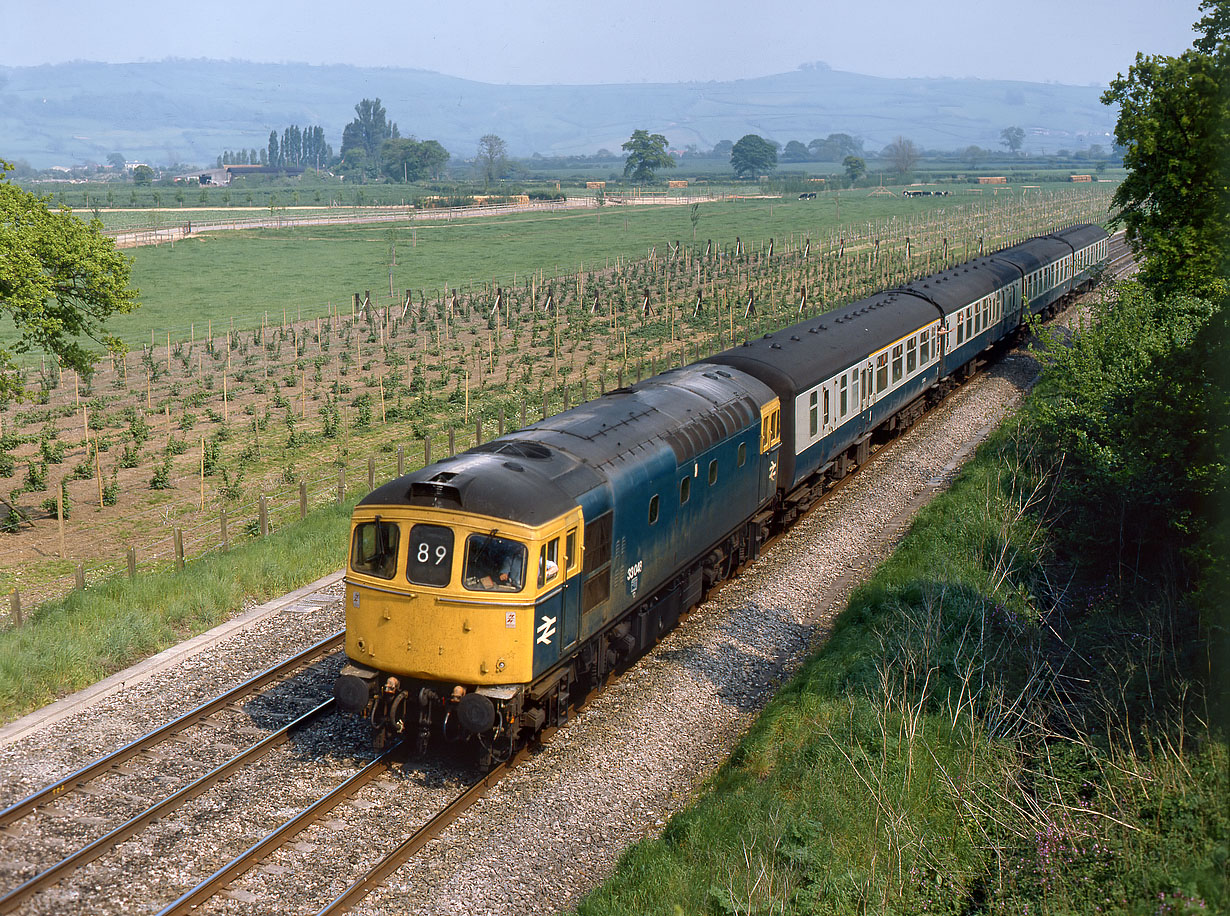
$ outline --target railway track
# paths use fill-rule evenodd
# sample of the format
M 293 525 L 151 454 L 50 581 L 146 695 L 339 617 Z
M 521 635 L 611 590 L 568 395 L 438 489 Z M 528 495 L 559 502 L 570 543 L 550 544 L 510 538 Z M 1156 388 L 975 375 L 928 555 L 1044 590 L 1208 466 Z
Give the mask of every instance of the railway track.
M 158 752 L 160 747 L 209 720 L 215 715 L 257 695 L 340 648 L 345 634 L 337 632 L 304 650 L 120 748 L 92 762 L 0 811 L 0 830 L 11 832 L 15 825 L 50 803 L 62 801 L 67 794 L 84 790 L 105 777 L 115 773 L 138 758 L 180 758 L 182 751 L 178 748 L 168 754 Z M 334 702 L 331 697 L 227 759 L 104 834 L 93 839 L 48 867 L 41 868 L 31 877 L 0 895 L 0 913 L 14 912 L 24 901 L 55 885 L 76 870 L 110 852 L 155 821 L 271 752 L 301 729 L 314 722 L 331 710 Z

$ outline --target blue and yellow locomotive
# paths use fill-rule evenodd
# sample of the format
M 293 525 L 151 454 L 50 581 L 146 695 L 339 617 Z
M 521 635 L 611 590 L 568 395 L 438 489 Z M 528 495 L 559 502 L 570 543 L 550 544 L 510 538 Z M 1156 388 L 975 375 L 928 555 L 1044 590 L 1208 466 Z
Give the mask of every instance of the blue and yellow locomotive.
M 347 663 L 334 687 L 342 709 L 369 717 L 379 736 L 410 736 L 421 750 L 435 737 L 478 742 L 486 761 L 504 759 L 528 736 L 565 722 L 574 698 L 601 684 L 609 673 L 650 648 L 711 586 L 754 558 L 772 530 L 791 521 L 833 483 L 867 460 L 875 437 L 906 427 L 975 366 L 987 350 L 1092 281 L 1107 256 L 1107 235 L 1098 226 L 1080 226 L 1026 242 L 862 300 L 604 396 L 383 485 L 361 500 L 353 514 L 345 599 Z
M 610 670 L 649 647 L 700 599 L 705 586 L 757 554 L 776 489 L 780 412 L 777 397 L 760 381 L 724 367 L 695 363 L 623 389 L 385 484 L 364 498 L 354 511 L 346 584 L 348 664 L 334 691 L 346 710 L 366 713 L 382 731 L 415 736 L 421 748 L 433 736 L 479 739 L 494 760 L 508 755 L 525 727 L 533 732 L 565 720 L 573 695 L 598 685 Z

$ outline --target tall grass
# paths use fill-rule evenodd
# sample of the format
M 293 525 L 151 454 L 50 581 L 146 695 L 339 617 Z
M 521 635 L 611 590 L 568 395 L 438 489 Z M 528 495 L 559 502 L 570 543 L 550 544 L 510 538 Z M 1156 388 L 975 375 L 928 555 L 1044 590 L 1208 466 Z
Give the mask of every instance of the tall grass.
M 42 606 L 21 628 L 0 630 L 0 721 L 7 721 L 222 622 L 242 607 L 247 599 L 266 600 L 337 569 L 344 558 L 338 547 L 345 542 L 351 504 L 315 510 L 304 522 L 275 531 L 263 539 L 187 563 L 183 572 L 163 571 L 130 579 L 118 577 Z

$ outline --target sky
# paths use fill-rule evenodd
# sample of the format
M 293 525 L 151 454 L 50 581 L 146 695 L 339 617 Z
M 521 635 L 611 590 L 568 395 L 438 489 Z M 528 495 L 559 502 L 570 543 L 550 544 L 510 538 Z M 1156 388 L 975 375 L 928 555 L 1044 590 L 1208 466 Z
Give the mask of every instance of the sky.
M 1103 86 L 1130 67 L 1137 52 L 1175 55 L 1191 45 L 1200 0 L 761 0 L 736 3 L 725 0 L 629 0 L 599 5 L 581 0 L 360 0 L 356 2 L 229 0 L 184 4 L 131 0 L 118 4 L 87 0 L 62 0 L 52 3 L 12 2 L 0 14 L 0 66 L 28 66 L 77 60 L 127 62 L 160 60 L 168 57 L 412 67 L 488 83 L 531 84 L 583 84 L 731 80 L 791 71 L 804 63 L 823 62 L 834 69 L 887 77 L 962 77 Z

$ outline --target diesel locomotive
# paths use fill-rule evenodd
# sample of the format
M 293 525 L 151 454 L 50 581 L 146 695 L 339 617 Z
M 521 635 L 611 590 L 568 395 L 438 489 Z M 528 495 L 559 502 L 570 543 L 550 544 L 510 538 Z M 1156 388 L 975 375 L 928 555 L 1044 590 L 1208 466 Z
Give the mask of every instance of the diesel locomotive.
M 770 534 L 805 510 L 826 488 L 868 460 L 874 437 L 906 427 L 975 368 L 988 349 L 1018 330 L 1031 315 L 1054 312 L 1067 297 L 1092 284 L 1108 253 L 1108 235 L 1097 225 L 1081 225 L 1023 242 L 752 340 L 703 360 L 639 382 L 389 482 L 364 497 L 354 509 L 345 582 L 347 662 L 334 686 L 340 707 L 370 720 L 378 739 L 406 737 L 422 752 L 432 740 L 473 742 L 485 763 L 504 759 L 530 736 L 566 720 L 575 700 L 654 645 L 715 584 L 755 558 Z

